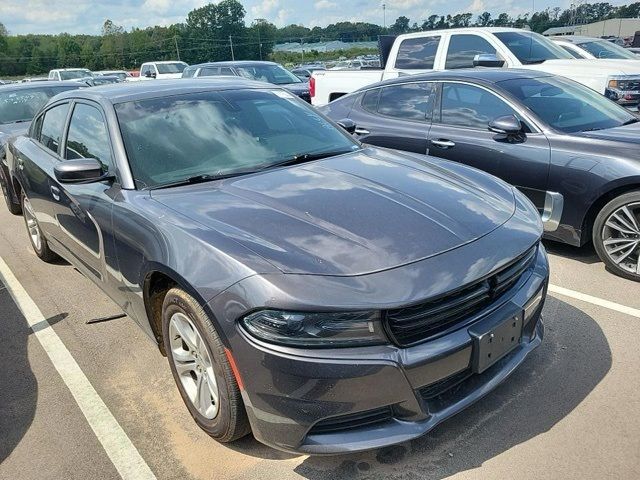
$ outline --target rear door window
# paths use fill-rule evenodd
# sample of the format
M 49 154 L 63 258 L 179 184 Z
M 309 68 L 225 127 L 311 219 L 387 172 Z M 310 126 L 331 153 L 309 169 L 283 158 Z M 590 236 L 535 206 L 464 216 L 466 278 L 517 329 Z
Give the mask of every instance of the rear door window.
M 423 121 L 428 118 L 430 119 L 432 111 L 432 84 L 423 82 L 410 84 L 396 85 L 382 88 L 380 95 L 377 111 L 383 115 L 405 119 L 418 120 Z
M 496 49 L 486 40 L 478 35 L 458 34 L 450 37 L 446 60 L 445 69 L 470 68 L 474 66 L 473 63 L 475 56 L 481 54 L 496 54 Z
M 415 70 L 428 70 L 433 69 L 435 58 L 441 38 L 440 36 L 433 36 L 431 37 L 425 37 L 413 38 L 405 40 L 400 45 L 395 65 L 396 69 Z
M 43 117 L 38 139 L 42 145 L 54 153 L 58 153 L 58 151 L 69 108 L 69 103 L 58 105 L 46 111 Z

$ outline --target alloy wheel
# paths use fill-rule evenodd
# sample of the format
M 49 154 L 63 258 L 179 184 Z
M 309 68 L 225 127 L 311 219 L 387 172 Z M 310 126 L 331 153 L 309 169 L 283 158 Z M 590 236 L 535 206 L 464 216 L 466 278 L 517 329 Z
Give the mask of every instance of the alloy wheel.
M 613 262 L 620 268 L 634 275 L 640 275 L 640 202 L 634 202 L 622 206 L 614 211 L 605 221 L 602 231 L 602 242 L 606 253 Z
M 219 391 L 210 355 L 204 340 L 191 320 L 184 313 L 174 313 L 169 322 L 169 327 L 171 354 L 176 371 L 185 392 L 191 403 L 202 416 L 211 420 L 217 416 L 219 409 Z
M 42 241 L 41 232 L 38 224 L 36 218 L 35 213 L 29 199 L 25 197 L 23 202 L 25 219 L 29 235 L 30 235 L 31 241 L 34 247 L 37 251 L 41 251 L 42 247 Z

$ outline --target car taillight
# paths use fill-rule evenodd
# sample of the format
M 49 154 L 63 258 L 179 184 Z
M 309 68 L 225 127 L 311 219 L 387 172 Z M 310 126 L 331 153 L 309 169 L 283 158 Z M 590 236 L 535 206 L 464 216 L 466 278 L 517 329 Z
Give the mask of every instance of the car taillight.
M 315 97 L 315 78 L 312 76 L 310 79 L 309 86 L 309 90 L 310 96 L 311 98 Z

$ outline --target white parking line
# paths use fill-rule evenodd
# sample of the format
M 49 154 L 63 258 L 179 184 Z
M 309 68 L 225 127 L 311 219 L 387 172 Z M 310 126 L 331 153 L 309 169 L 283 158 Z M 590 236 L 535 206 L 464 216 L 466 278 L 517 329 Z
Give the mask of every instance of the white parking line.
M 123 480 L 155 480 L 155 476 L 124 431 L 93 387 L 61 340 L 51 327 L 37 306 L 13 274 L 2 258 L 0 258 L 0 277 L 56 369 L 73 396 L 100 443 Z
M 551 284 L 549 286 L 549 292 L 555 293 L 589 303 L 635 317 L 640 318 L 640 310 L 596 297 L 555 285 Z

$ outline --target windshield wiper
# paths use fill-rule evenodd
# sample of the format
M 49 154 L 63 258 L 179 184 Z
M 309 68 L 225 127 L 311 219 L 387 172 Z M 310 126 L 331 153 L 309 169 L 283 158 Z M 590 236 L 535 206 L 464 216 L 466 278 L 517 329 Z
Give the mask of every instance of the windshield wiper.
M 178 181 L 170 183 L 158 185 L 150 188 L 151 190 L 162 189 L 181 186 L 197 184 L 202 183 L 230 178 L 241 175 L 248 172 L 237 172 L 226 174 L 213 175 L 209 174 L 203 174 L 194 176 Z
M 337 150 L 339 151 L 312 152 L 296 155 L 292 157 L 266 166 L 259 170 L 263 170 L 283 166 L 287 166 L 306 162 L 331 157 L 348 153 L 352 152 L 354 150 Z

